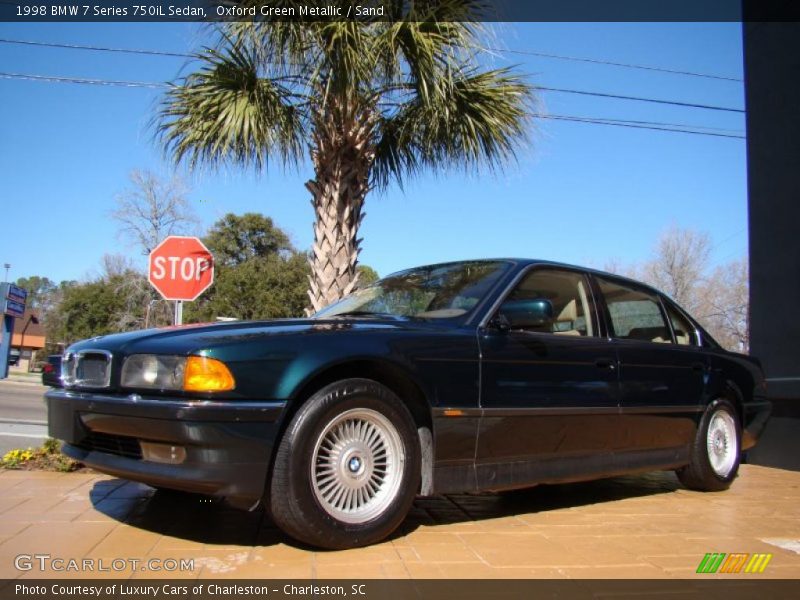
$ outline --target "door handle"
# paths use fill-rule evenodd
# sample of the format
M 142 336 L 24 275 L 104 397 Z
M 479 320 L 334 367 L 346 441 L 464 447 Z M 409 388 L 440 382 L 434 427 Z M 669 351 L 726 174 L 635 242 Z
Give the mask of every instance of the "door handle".
M 598 368 L 614 370 L 616 367 L 615 360 L 608 358 L 599 358 L 595 360 L 595 364 Z
M 699 372 L 701 372 L 705 370 L 706 366 L 704 363 L 700 362 L 693 362 L 691 365 L 692 370 Z

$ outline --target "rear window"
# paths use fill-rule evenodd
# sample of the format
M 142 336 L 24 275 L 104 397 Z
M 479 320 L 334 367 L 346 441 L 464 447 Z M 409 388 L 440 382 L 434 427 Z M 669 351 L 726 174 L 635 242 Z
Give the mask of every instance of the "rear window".
M 601 291 L 605 298 L 611 321 L 613 338 L 629 339 L 659 343 L 672 343 L 671 333 L 662 313 L 658 297 L 654 294 L 620 283 L 598 278 Z

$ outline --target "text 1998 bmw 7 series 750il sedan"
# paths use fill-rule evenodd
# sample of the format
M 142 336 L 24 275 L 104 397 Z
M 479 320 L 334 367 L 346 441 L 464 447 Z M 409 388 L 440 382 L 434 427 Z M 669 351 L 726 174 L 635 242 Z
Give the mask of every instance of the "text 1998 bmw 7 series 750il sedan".
M 641 283 L 605 273 L 545 261 L 504 259 L 457 262 L 416 268 L 391 275 L 318 312 L 313 318 L 187 326 L 108 335 L 80 342 L 68 348 L 62 363 L 63 388 L 47 392 L 50 435 L 65 441 L 64 452 L 99 471 L 159 487 L 223 496 L 246 508 L 263 501 L 276 524 L 295 539 L 325 548 L 346 548 L 372 543 L 386 537 L 402 522 L 416 495 L 510 489 L 544 483 L 569 482 L 651 470 L 675 470 L 683 484 L 692 489 L 715 491 L 727 488 L 737 474 L 741 452 L 754 445 L 770 414 L 762 372 L 756 359 L 724 350 L 686 312 L 661 293 Z

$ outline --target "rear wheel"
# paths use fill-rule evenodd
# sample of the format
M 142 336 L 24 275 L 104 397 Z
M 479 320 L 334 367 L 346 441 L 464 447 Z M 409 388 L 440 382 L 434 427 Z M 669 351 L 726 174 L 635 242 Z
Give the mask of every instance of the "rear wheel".
M 720 491 L 728 488 L 737 474 L 740 462 L 741 433 L 738 415 L 732 404 L 728 400 L 720 399 L 709 405 L 702 418 L 691 451 L 691 463 L 676 472 L 680 480 L 687 488 L 703 491 Z
M 374 543 L 389 535 L 405 518 L 419 486 L 420 468 L 420 451 L 414 423 L 409 411 L 394 393 L 374 381 L 362 379 L 348 379 L 329 385 L 312 396 L 299 410 L 292 420 L 277 449 L 269 500 L 271 513 L 277 525 L 294 538 L 312 545 L 334 549 L 348 548 Z

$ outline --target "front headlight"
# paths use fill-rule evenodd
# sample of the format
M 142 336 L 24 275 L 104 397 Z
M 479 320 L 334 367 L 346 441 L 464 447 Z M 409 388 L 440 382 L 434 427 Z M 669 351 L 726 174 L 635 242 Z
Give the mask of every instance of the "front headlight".
M 139 354 L 130 356 L 126 359 L 122 368 L 121 383 L 123 387 L 176 390 L 183 390 L 183 385 L 186 357 Z
M 128 356 L 123 365 L 121 379 L 121 387 L 167 390 L 178 390 L 200 392 L 216 392 L 233 390 L 235 386 L 234 378 L 224 363 L 212 358 L 197 356 L 186 357 L 140 354 Z

